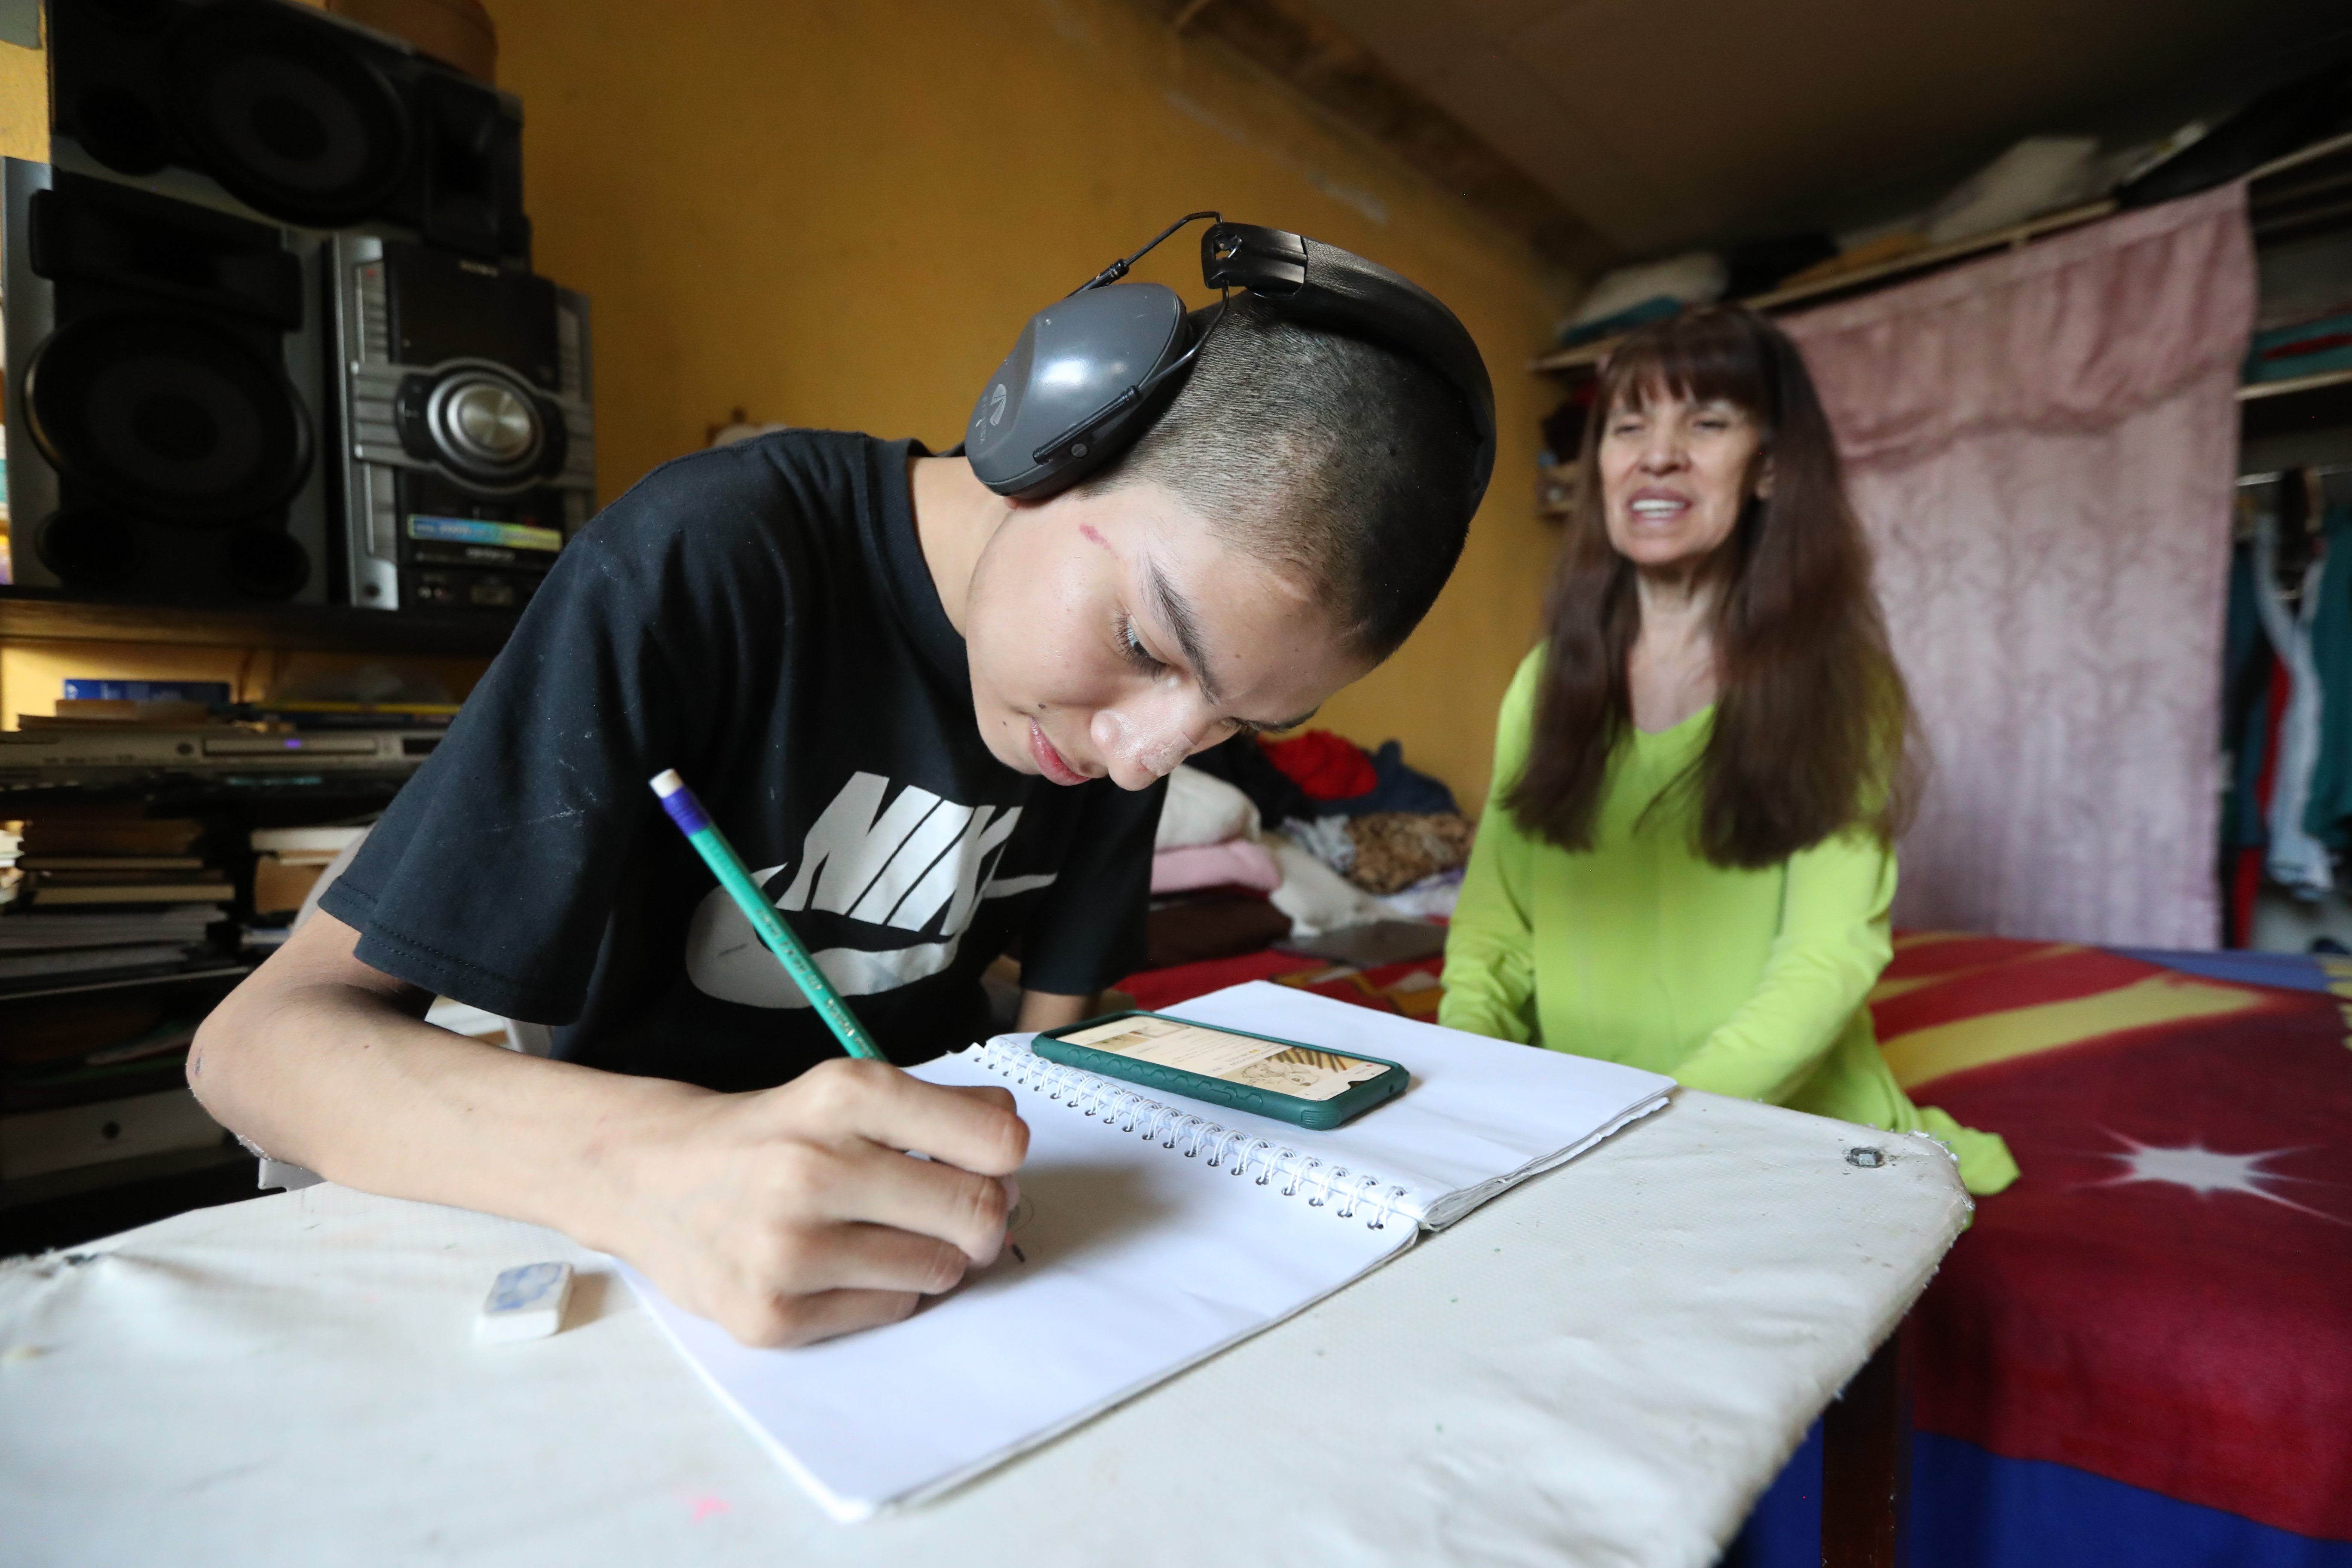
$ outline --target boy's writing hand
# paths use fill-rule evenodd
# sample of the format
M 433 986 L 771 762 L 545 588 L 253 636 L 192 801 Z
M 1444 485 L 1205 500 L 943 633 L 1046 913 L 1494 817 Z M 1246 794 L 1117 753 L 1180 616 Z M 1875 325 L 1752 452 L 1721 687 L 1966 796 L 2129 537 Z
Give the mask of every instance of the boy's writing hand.
M 215 1118 L 278 1156 L 356 1189 L 474 1209 L 548 1226 L 629 1260 L 675 1300 L 754 1344 L 800 1343 L 901 1318 L 997 1255 L 1029 1135 L 1006 1089 L 932 1086 L 881 1063 L 835 1059 L 772 1091 L 730 1094 L 498 1049 L 422 1023 L 431 994 L 360 962 L 354 929 L 320 912 L 218 1006 L 200 1027 L 187 1068 L 191 1087 Z
M 921 1297 L 952 1289 L 971 1267 L 992 1262 L 1002 1245 L 1029 1132 L 1006 1089 L 932 1086 L 880 1063 L 836 1059 L 772 1090 L 677 1100 L 614 1150 L 627 1164 L 628 1213 L 614 1215 L 616 1249 L 682 1306 L 713 1320 L 748 1345 L 797 1345 L 908 1316 Z

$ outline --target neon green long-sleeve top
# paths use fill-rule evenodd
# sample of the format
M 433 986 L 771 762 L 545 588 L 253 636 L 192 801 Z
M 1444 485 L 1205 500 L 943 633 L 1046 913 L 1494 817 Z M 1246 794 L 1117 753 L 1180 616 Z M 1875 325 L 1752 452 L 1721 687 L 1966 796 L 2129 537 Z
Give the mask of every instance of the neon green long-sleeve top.
M 1899 1131 L 1927 1131 L 1954 1151 L 1970 1192 L 1997 1193 L 2016 1178 L 2018 1169 L 2000 1137 L 1965 1128 L 1939 1110 L 1915 1108 L 1880 1056 L 1864 999 L 1891 956 L 1889 910 L 1897 877 L 1894 854 L 1865 831 L 1840 835 L 1759 871 L 1715 867 L 1694 849 L 1697 792 L 1672 787 L 1700 757 L 1712 725 L 1712 708 L 1656 734 L 1632 730 L 1613 758 L 1591 851 L 1571 853 L 1524 832 L 1502 800 L 1526 763 L 1541 647 L 1522 664 L 1501 707 L 1491 790 L 1448 939 L 1440 1022 L 1472 1032 L 1624 1063 L 1669 1075 L 1683 1085 Z

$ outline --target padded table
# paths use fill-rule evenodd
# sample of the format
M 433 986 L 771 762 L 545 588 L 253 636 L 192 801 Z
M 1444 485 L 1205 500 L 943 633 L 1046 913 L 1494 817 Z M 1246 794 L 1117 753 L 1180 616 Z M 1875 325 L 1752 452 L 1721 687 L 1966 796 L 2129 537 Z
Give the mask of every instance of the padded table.
M 1966 1221 L 1969 1202 L 1940 1146 L 1769 1107 L 1680 1090 L 1670 1106 L 1570 1163 L 1505 1194 L 1338 1295 L 938 1500 L 851 1527 L 833 1524 L 717 1403 L 601 1257 L 539 1227 L 327 1185 L 184 1215 L 73 1250 L 0 1264 L 0 1531 L 10 1564 L 1087 1564 L 1709 1563 L 1825 1405 L 1895 1328 Z M 557 1258 L 583 1271 L 563 1331 L 536 1342 L 478 1344 L 472 1321 L 498 1270 Z

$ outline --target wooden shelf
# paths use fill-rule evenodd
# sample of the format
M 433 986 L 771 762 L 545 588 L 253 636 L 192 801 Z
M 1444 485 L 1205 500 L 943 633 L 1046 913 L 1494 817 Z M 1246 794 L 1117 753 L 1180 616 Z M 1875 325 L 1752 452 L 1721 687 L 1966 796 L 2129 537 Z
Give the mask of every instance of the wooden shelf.
M 2235 395 L 2241 403 L 2255 401 L 2352 384 L 2352 367 L 2297 377 L 2250 384 L 2239 387 Z
M 2250 216 L 2258 238 L 2272 239 L 2273 229 L 2302 233 L 2352 224 L 2352 132 L 2313 143 L 2253 170 L 2248 174 Z M 1886 261 L 1738 300 L 1758 310 L 1772 311 L 1880 285 L 1993 250 L 2021 247 L 2033 240 L 2110 216 L 2119 209 L 2112 198 L 2103 198 L 1953 243 L 1920 249 Z M 1540 356 L 1529 367 L 1537 372 L 1570 373 L 1591 371 L 1623 340 L 1622 334 Z M 2241 397 L 2271 396 L 2331 384 L 2331 380 L 2311 377 L 2248 388 Z
M 2239 464 L 2242 472 L 2264 472 L 2352 461 L 2352 371 L 2341 371 L 2251 385 L 2239 391 Z
M 2319 142 L 2259 168 L 2248 177 L 2248 218 L 2257 247 L 2276 246 L 2344 228 L 2352 222 L 2352 132 Z
M 1802 303 L 1822 303 L 1837 295 L 1878 286 L 1908 275 L 1927 272 L 1966 258 L 1996 250 L 2021 248 L 2032 240 L 2107 216 L 2117 209 L 2113 199 L 2101 199 L 1949 244 L 1926 247 L 1886 261 L 1737 300 L 1760 311 L 1775 311 Z M 1529 367 L 1538 372 L 1560 373 L 1591 372 L 1624 339 L 1622 333 L 1539 357 Z
M 514 627 L 515 616 L 501 615 L 393 613 L 317 606 L 221 609 L 73 599 L 37 589 L 0 589 L 0 641 L 92 641 L 399 655 L 488 656 L 496 653 Z

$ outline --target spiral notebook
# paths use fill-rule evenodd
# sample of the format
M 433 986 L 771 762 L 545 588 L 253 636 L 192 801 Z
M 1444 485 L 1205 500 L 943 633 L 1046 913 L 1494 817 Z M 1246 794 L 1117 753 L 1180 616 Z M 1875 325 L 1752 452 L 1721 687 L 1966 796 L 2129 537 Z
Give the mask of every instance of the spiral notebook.
M 1033 1135 L 1007 1249 L 994 1265 L 902 1322 L 799 1350 L 749 1350 L 628 1276 L 660 1323 L 721 1400 L 835 1518 L 847 1523 L 954 1486 L 1315 1303 L 1522 1179 L 1561 1163 L 1664 1103 L 1672 1080 L 1626 1067 L 1485 1039 L 1259 981 L 1167 1008 L 1168 1015 L 1402 1061 L 1415 1075 L 1409 1091 L 1349 1126 L 1323 1132 L 1172 1097 L 1048 1062 L 1030 1052 L 1027 1036 L 1006 1036 L 912 1070 L 929 1082 L 1010 1087 Z

